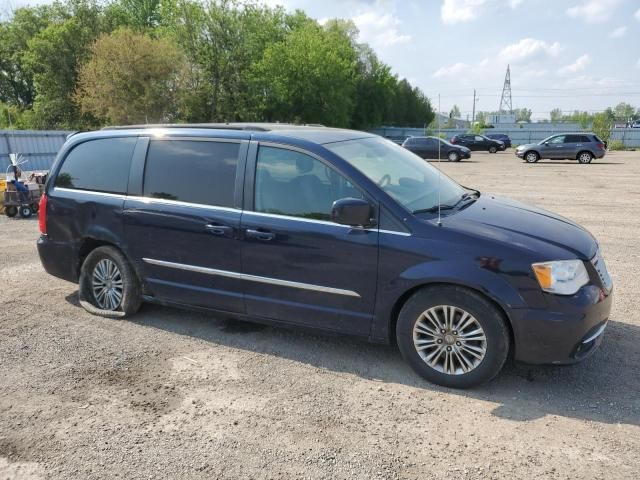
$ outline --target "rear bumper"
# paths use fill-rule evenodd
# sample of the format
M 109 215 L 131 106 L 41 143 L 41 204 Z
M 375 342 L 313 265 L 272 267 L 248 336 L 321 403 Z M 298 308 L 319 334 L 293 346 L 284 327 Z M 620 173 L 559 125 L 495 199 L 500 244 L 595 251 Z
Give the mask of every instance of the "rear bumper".
M 515 360 L 531 364 L 570 364 L 578 362 L 590 356 L 601 343 L 611 308 L 613 298 L 612 293 L 606 294 L 596 285 L 587 285 L 573 297 L 557 297 L 552 299 L 555 304 L 551 309 L 515 309 L 510 311 L 515 340 Z
M 45 235 L 41 235 L 37 242 L 38 253 L 42 264 L 46 272 L 51 275 L 74 283 L 78 283 L 77 253 L 73 247 L 67 242 L 56 242 L 52 241 Z

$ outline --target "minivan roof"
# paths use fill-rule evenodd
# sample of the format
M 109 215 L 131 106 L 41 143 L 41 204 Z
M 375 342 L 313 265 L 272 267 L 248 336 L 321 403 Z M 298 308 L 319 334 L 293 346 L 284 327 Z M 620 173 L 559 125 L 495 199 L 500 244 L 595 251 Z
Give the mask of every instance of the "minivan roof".
M 280 137 L 295 138 L 321 144 L 371 137 L 376 137 L 375 134 L 359 131 L 327 127 L 316 124 L 297 125 L 282 123 L 193 123 L 191 124 L 151 124 L 105 127 L 101 130 L 125 130 L 130 131 L 152 129 L 161 129 L 174 130 L 178 129 L 199 130 L 227 130 L 261 133 L 271 133 Z

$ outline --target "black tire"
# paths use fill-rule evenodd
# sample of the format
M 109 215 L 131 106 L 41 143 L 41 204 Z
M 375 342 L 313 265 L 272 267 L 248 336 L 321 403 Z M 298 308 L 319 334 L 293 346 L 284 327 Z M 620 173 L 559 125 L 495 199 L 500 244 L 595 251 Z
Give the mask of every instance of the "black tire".
M 79 295 L 80 303 L 85 310 L 92 314 L 108 318 L 126 318 L 136 313 L 142 304 L 142 297 L 140 283 L 133 269 L 122 253 L 114 247 L 108 246 L 103 246 L 95 249 L 87 256 L 82 265 L 79 282 Z M 115 308 L 104 308 L 96 298 L 93 287 L 95 268 L 103 260 L 111 261 L 118 269 L 122 284 L 120 301 Z
M 592 153 L 588 151 L 583 151 L 579 153 L 577 157 L 578 163 L 583 164 L 590 164 L 594 157 Z
M 39 204 L 37 203 L 32 203 L 31 206 L 31 208 L 34 214 L 36 214 L 38 212 L 39 208 Z
M 32 216 L 33 212 L 30 206 L 26 205 L 23 205 L 19 207 L 18 211 L 21 218 L 29 218 Z
M 523 158 L 524 158 L 525 162 L 530 163 L 535 163 L 539 161 L 540 160 L 540 156 L 537 152 L 533 151 L 528 151 L 530 152 L 526 152 Z
M 456 162 L 460 161 L 460 157 L 458 153 L 456 151 L 453 151 L 449 152 L 447 157 L 448 161 L 452 162 Z
M 510 344 L 510 338 L 506 322 L 501 312 L 489 301 L 481 295 L 462 287 L 445 285 L 424 288 L 418 291 L 409 298 L 400 311 L 396 327 L 397 342 L 403 357 L 416 372 L 430 382 L 447 387 L 460 388 L 470 388 L 491 380 L 500 372 L 507 358 Z M 485 351 L 481 361 L 466 373 L 444 373 L 429 365 L 420 355 L 414 342 L 414 335 L 421 335 L 413 331 L 419 319 L 424 319 L 423 313 L 433 307 L 452 306 L 469 313 L 481 327 L 485 338 Z M 446 349 L 457 348 L 452 345 Z M 459 341 L 455 345 L 460 345 Z
M 497 151 L 497 147 L 493 146 L 492 145 L 489 149 L 489 153 L 495 154 Z
M 16 216 L 18 212 L 18 211 L 17 207 L 13 206 L 5 206 L 5 215 L 10 218 L 12 218 Z

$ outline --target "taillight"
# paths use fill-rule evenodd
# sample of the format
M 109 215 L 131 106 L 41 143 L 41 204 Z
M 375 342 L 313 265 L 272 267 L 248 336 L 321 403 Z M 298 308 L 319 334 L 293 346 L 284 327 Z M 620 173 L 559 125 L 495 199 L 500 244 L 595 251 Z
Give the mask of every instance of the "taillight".
M 456 139 L 455 137 L 451 139 L 450 143 L 455 144 L 457 140 Z
M 596 143 L 597 148 L 601 149 L 605 149 L 605 145 L 602 143 L 598 143 L 597 145 Z
M 38 212 L 39 214 L 39 229 L 41 234 L 46 235 L 47 233 L 47 225 L 46 221 L 47 215 L 47 203 L 48 199 L 46 194 L 43 194 L 40 199 Z

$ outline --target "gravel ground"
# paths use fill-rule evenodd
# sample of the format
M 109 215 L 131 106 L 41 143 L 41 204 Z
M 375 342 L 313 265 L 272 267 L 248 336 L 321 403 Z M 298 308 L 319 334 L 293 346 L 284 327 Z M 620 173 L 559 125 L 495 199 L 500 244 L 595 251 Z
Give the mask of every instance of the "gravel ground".
M 0 478 L 261 478 L 364 479 L 387 478 L 530 478 L 637 479 L 640 471 L 640 314 L 637 309 L 640 223 L 640 152 L 611 154 L 587 167 L 568 162 L 523 164 L 510 153 L 474 154 L 472 160 L 456 164 L 442 163 L 442 169 L 463 184 L 528 202 L 571 218 L 590 229 L 600 241 L 616 286 L 615 303 L 603 346 L 591 359 L 572 367 L 530 367 L 510 364 L 492 383 L 471 391 L 454 391 L 425 383 L 405 365 L 395 347 L 371 345 L 350 338 L 315 335 L 148 305 L 130 321 L 95 318 L 78 307 L 76 286 L 45 275 L 36 253 L 37 221 L 0 218 L 0 305 Z

